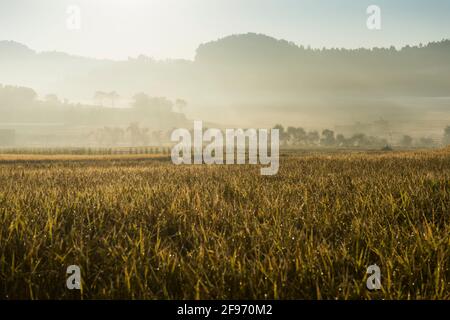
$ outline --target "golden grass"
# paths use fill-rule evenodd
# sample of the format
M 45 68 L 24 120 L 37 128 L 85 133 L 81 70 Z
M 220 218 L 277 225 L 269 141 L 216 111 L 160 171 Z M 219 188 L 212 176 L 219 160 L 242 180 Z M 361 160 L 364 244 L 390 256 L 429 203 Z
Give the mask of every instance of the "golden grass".
M 388 153 L 322 153 L 290 154 L 282 158 L 279 174 L 272 177 L 260 176 L 258 166 L 174 166 L 167 157 L 137 156 L 26 156 L 0 155 L 0 298 L 56 298 L 211 299 L 215 298 L 296 299 L 450 299 L 450 150 L 435 151 Z M 382 290 L 373 293 L 366 289 L 366 267 L 378 263 L 382 273 Z M 66 290 L 66 267 L 73 264 L 80 265 L 82 274 L 82 292 Z

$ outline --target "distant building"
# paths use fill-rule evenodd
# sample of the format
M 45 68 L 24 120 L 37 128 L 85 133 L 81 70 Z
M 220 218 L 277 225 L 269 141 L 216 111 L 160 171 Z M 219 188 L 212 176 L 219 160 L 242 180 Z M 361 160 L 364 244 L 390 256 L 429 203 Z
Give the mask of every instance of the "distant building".
M 15 144 L 15 140 L 16 136 L 15 130 L 11 129 L 0 129 L 0 147 L 7 147 L 12 146 Z

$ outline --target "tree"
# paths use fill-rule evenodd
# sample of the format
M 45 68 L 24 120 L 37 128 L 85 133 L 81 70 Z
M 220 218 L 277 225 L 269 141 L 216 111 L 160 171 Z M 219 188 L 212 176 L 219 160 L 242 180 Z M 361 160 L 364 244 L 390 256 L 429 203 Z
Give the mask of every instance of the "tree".
M 144 93 L 137 93 L 133 98 L 132 107 L 139 110 L 147 112 L 148 111 L 152 113 L 157 115 L 166 114 L 171 112 L 173 107 L 173 102 L 169 100 L 165 97 L 151 97 Z
M 106 92 L 100 91 L 96 91 L 94 94 L 94 99 L 95 103 L 99 103 L 102 106 L 104 106 L 104 100 L 106 100 L 110 102 L 110 106 L 112 107 L 116 106 L 115 105 L 116 100 L 120 97 L 117 93 L 116 91 Z
M 335 145 L 336 141 L 335 139 L 335 135 L 333 131 L 328 129 L 324 129 L 326 130 L 323 130 L 322 135 L 321 144 L 325 146 L 331 146 Z
M 401 141 L 401 145 L 405 147 L 411 147 L 413 142 L 413 138 L 408 135 L 404 135 Z
M 307 140 L 309 145 L 316 145 L 318 144 L 320 140 L 320 136 L 318 132 L 316 131 L 311 131 L 313 132 L 308 132 L 307 136 Z
M 336 142 L 337 146 L 341 147 L 346 146 L 347 146 L 347 140 L 343 134 L 338 134 L 336 137 Z
M 124 131 L 122 128 L 116 127 L 114 128 L 112 128 L 108 131 L 110 142 L 111 145 L 116 146 L 124 136 Z
M 367 145 L 367 138 L 365 134 L 361 133 L 356 133 L 358 134 L 355 134 L 348 140 L 349 146 L 355 147 L 359 147 Z
M 422 137 L 419 140 L 419 146 L 423 147 L 427 147 L 429 148 L 434 146 L 434 142 L 432 138 Z
M 279 130 L 279 138 L 282 144 L 282 145 L 286 145 L 287 139 L 288 139 L 288 135 L 284 128 L 281 124 L 276 124 L 273 129 L 278 130 Z
M 99 129 L 89 135 L 94 135 L 95 138 L 98 144 L 106 146 L 116 146 L 124 136 L 124 132 L 123 129 L 116 127 L 117 128 L 105 127 L 100 129 Z
M 0 85 L 0 107 L 9 107 L 7 108 L 21 107 L 19 108 L 33 106 L 36 102 L 37 94 L 33 89 L 25 87 L 5 86 L 4 87 Z
M 150 104 L 150 99 L 148 95 L 144 93 L 141 92 L 134 95 L 133 98 L 132 107 L 138 109 L 142 109 L 146 107 Z
M 45 101 L 47 104 L 54 105 L 59 105 L 60 103 L 60 101 L 58 97 L 56 96 L 58 95 L 53 94 L 49 94 L 45 96 Z
M 103 103 L 105 98 L 107 97 L 107 93 L 106 93 L 102 91 L 96 91 L 94 94 L 94 99 L 95 103 L 99 103 L 103 108 Z
M 136 122 L 132 122 L 127 129 L 127 132 L 130 132 L 131 136 L 131 142 L 133 146 L 140 144 L 141 145 L 147 145 L 149 141 L 150 137 L 149 136 L 149 129 L 147 128 L 140 128 L 138 123 Z
M 307 136 L 306 132 L 303 128 L 299 127 L 295 129 L 294 135 L 294 139 L 296 144 L 302 144 L 306 142 L 306 136 Z
M 187 102 L 185 100 L 181 99 L 176 99 L 175 103 L 176 109 L 177 107 L 178 112 L 183 113 L 184 110 L 187 106 Z
M 295 142 L 295 138 L 296 128 L 291 126 L 289 127 L 288 127 L 286 132 L 287 136 L 287 140 L 292 144 L 296 143 Z
M 162 144 L 163 136 L 163 132 L 160 130 L 156 131 L 153 131 L 151 134 L 152 139 L 153 143 L 157 144 L 157 146 L 161 146 Z M 193 134 L 192 132 L 191 134 Z
M 136 122 L 132 122 L 127 129 L 127 132 L 130 132 L 131 136 L 131 142 L 134 147 L 138 142 L 140 138 L 141 133 L 140 131 L 139 124 Z
M 116 100 L 120 98 L 119 94 L 115 91 L 113 91 L 109 93 L 108 92 L 107 96 L 111 103 L 111 107 L 114 107 L 115 105 Z
M 444 135 L 443 142 L 445 146 L 450 145 L 450 126 L 447 126 L 444 131 Z

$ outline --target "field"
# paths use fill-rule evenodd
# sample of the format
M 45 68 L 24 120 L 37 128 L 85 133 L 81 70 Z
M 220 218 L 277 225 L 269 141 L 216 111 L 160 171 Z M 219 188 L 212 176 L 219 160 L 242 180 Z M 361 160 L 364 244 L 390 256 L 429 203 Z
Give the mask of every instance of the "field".
M 216 299 L 450 299 L 450 149 L 431 151 L 394 152 L 308 152 L 287 154 L 282 157 L 278 176 L 260 176 L 258 166 L 174 166 L 166 156 L 132 155 L 0 155 L 0 299 L 110 299 Z M 381 267 L 382 290 L 377 291 L 366 290 L 366 268 L 374 263 Z M 81 268 L 82 290 L 66 289 L 66 267 L 77 264 Z

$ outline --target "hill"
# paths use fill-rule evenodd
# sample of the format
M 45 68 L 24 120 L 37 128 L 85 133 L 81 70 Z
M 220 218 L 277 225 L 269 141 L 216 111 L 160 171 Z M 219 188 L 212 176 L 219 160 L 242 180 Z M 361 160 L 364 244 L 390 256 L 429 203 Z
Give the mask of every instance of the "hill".
M 31 87 L 41 94 L 54 93 L 63 98 L 90 104 L 94 93 L 99 90 L 107 92 L 116 91 L 123 97 L 130 97 L 139 92 L 146 92 L 152 96 L 164 96 L 174 99 L 181 97 L 189 102 L 189 116 L 211 121 L 221 120 L 228 122 L 244 120 L 248 123 L 268 118 L 267 113 L 290 119 L 302 117 L 304 121 L 314 122 L 326 118 L 338 122 L 361 120 L 380 117 L 401 119 L 405 121 L 422 117 L 431 112 L 440 119 L 444 115 L 448 120 L 449 98 L 438 100 L 434 98 L 450 97 L 450 39 L 414 47 L 408 46 L 398 50 L 394 47 L 350 50 L 340 48 L 322 49 L 313 49 L 260 34 L 250 33 L 230 36 L 200 45 L 194 61 L 180 60 L 158 61 L 144 55 L 124 61 L 101 60 L 81 57 L 55 52 L 36 52 L 23 45 L 8 41 L 0 42 L 0 83 Z

